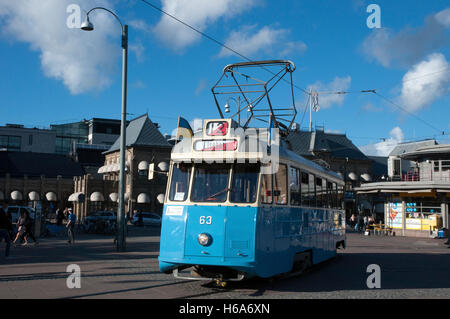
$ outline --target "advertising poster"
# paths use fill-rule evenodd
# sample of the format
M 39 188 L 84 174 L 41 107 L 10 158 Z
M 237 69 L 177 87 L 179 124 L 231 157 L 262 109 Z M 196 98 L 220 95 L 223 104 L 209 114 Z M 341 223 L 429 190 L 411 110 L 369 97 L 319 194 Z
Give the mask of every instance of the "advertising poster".
M 402 228 L 402 203 L 390 203 L 388 207 L 389 207 L 389 213 L 387 217 L 388 219 L 387 224 L 393 228 Z

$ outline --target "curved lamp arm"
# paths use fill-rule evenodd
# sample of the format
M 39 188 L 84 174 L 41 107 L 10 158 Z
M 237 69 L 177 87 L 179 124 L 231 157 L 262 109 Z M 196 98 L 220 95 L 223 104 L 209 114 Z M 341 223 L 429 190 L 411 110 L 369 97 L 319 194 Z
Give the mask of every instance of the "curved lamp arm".
M 89 15 L 92 11 L 100 9 L 104 10 L 112 14 L 120 24 L 122 29 L 123 29 L 123 25 L 118 16 L 112 11 L 106 8 L 102 7 L 95 7 L 91 9 L 86 13 L 87 17 L 89 17 Z

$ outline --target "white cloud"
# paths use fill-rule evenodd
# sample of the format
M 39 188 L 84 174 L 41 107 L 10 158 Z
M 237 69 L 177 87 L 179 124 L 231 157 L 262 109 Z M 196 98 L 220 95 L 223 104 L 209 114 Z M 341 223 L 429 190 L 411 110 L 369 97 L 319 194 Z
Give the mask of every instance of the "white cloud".
M 446 27 L 450 27 L 450 8 L 448 8 L 441 11 L 435 15 L 436 20 L 444 26 Z
M 308 91 L 310 89 L 319 92 L 319 107 L 322 108 L 328 108 L 334 105 L 342 105 L 345 98 L 345 94 L 327 94 L 327 92 L 340 92 L 345 91 L 349 89 L 351 85 L 351 79 L 350 75 L 345 77 L 335 77 L 332 82 L 328 83 L 329 84 L 324 84 L 320 81 L 318 81 L 308 87 Z M 322 95 L 320 92 L 323 92 Z
M 396 145 L 404 141 L 404 136 L 403 132 L 400 127 L 394 127 L 389 134 L 390 137 L 384 141 L 359 147 L 361 151 L 365 154 L 369 156 L 388 156 L 390 152 L 394 149 Z
M 225 41 L 225 45 L 238 52 L 246 56 L 249 56 L 265 54 L 275 54 L 281 58 L 284 58 L 289 55 L 295 53 L 303 53 L 307 47 L 302 41 L 288 41 L 288 37 L 291 32 L 287 29 L 279 29 L 267 26 L 262 27 L 261 29 L 257 30 L 255 25 L 247 25 L 236 31 L 232 31 Z M 221 57 L 230 56 L 234 54 L 233 52 L 223 47 L 218 56 Z
M 151 26 L 145 21 L 141 19 L 135 19 L 128 22 L 128 23 L 133 29 L 145 32 L 147 33 L 151 31 Z
M 370 34 L 363 42 L 361 47 L 362 51 L 370 61 L 375 60 L 385 67 L 398 66 L 403 67 L 407 67 L 421 60 L 426 56 L 431 53 L 450 44 L 450 39 L 448 36 L 446 28 L 450 27 L 450 7 L 426 18 L 423 26 L 416 28 L 407 27 L 397 32 L 388 28 L 374 29 Z
M 228 18 L 241 13 L 249 9 L 255 5 L 258 0 L 242 0 L 238 1 L 228 0 L 162 0 L 162 9 L 166 12 L 189 24 L 202 31 L 209 25 L 215 22 L 222 17 Z M 157 37 L 173 49 L 179 51 L 200 40 L 200 35 L 181 23 L 164 14 L 163 15 L 153 30 Z
M 105 13 L 97 12 L 92 13 L 91 20 L 94 24 L 96 29 L 92 32 L 85 32 L 75 28 L 69 28 L 66 23 L 70 13 L 66 12 L 68 5 L 72 4 L 73 0 L 48 0 L 44 1 L 23 0 L 19 1 L 0 1 L 0 17 L 1 37 L 8 40 L 28 43 L 31 49 L 40 53 L 41 66 L 45 75 L 62 81 L 72 94 L 76 94 L 92 90 L 102 89 L 111 84 L 111 76 L 116 70 L 116 65 L 120 51 L 120 27 L 114 19 Z M 111 8 L 112 4 L 108 0 L 98 1 L 79 0 L 77 3 L 86 11 L 97 4 Z
M 402 80 L 402 86 L 400 98 L 401 103 L 408 111 L 415 112 L 429 105 L 435 100 L 449 92 L 448 86 L 450 83 L 450 66 L 443 54 L 438 53 L 430 55 L 423 61 L 413 66 L 404 76 Z
M 370 103 L 366 103 L 362 108 L 364 111 L 369 112 L 381 112 L 383 109 L 380 107 L 378 107 L 369 102 Z
M 129 85 L 133 88 L 139 89 L 143 89 L 147 87 L 147 86 L 144 82 L 140 80 L 137 80 L 133 82 Z
M 195 90 L 195 94 L 196 96 L 200 95 L 201 92 L 207 87 L 208 81 L 204 79 L 201 79 L 197 85 L 196 89 Z

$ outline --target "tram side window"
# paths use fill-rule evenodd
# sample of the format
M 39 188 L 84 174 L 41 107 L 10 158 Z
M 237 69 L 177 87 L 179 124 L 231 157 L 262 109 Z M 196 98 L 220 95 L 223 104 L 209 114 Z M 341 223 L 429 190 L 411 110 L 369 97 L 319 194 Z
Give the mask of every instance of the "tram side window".
M 310 206 L 309 199 L 309 177 L 307 173 L 303 172 L 301 172 L 301 205 L 304 206 Z
M 309 206 L 313 207 L 317 207 L 316 198 L 316 190 L 315 185 L 316 187 L 315 177 L 313 174 L 309 174 L 309 195 L 308 193 L 309 201 Z
M 261 202 L 267 204 L 272 204 L 272 174 L 261 174 L 262 183 L 261 186 Z
M 324 181 L 324 182 L 326 186 L 326 197 L 327 199 L 325 205 L 323 206 L 329 208 L 333 207 L 332 183 L 325 180 Z
M 331 191 L 332 201 L 331 207 L 335 208 L 339 208 L 337 194 L 337 187 L 336 183 L 332 183 L 330 193 Z
M 273 189 L 274 201 L 276 204 L 285 205 L 287 204 L 287 166 L 283 164 L 279 164 L 279 168 L 274 177 L 274 185 Z
M 338 184 L 338 206 L 339 208 L 343 208 L 344 206 L 343 207 L 344 195 L 344 186 L 339 186 Z
M 190 177 L 192 165 L 188 164 L 180 163 L 173 165 L 172 174 L 172 178 L 170 188 L 169 196 L 169 200 L 174 201 L 182 201 L 186 200 L 188 192 Z
M 301 191 L 300 182 L 301 184 L 300 178 L 301 178 L 299 169 L 292 167 L 290 167 L 290 180 L 289 184 L 290 194 L 290 199 L 291 205 L 294 205 L 299 206 L 301 203 L 301 194 L 300 189 Z
M 323 190 L 322 183 L 323 185 L 322 178 L 317 177 L 316 180 L 316 189 L 317 207 L 322 207 L 323 205 Z
M 256 201 L 257 185 L 259 169 L 259 165 L 255 164 L 251 164 L 249 165 L 235 165 L 233 168 L 233 175 L 230 193 L 230 201 L 236 203 L 252 203 Z

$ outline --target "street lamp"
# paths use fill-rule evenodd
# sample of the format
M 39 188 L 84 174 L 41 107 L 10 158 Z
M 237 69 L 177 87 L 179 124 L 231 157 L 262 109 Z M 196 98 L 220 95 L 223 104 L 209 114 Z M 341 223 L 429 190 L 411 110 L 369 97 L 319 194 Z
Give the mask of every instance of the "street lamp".
M 122 41 L 121 43 L 123 56 L 122 65 L 122 109 L 121 113 L 120 148 L 120 165 L 119 188 L 119 199 L 117 219 L 117 225 L 118 223 L 116 245 L 117 251 L 125 251 L 126 242 L 125 241 L 125 221 L 124 204 L 125 182 L 125 160 L 126 138 L 126 112 L 127 90 L 127 67 L 128 45 L 128 25 L 123 25 L 122 23 L 116 14 L 108 9 L 101 7 L 95 7 L 88 11 L 86 15 L 86 20 L 81 25 L 81 29 L 85 31 L 90 31 L 94 30 L 94 26 L 89 19 L 89 14 L 93 11 L 99 9 L 106 11 L 112 14 L 121 25 L 122 37 Z

